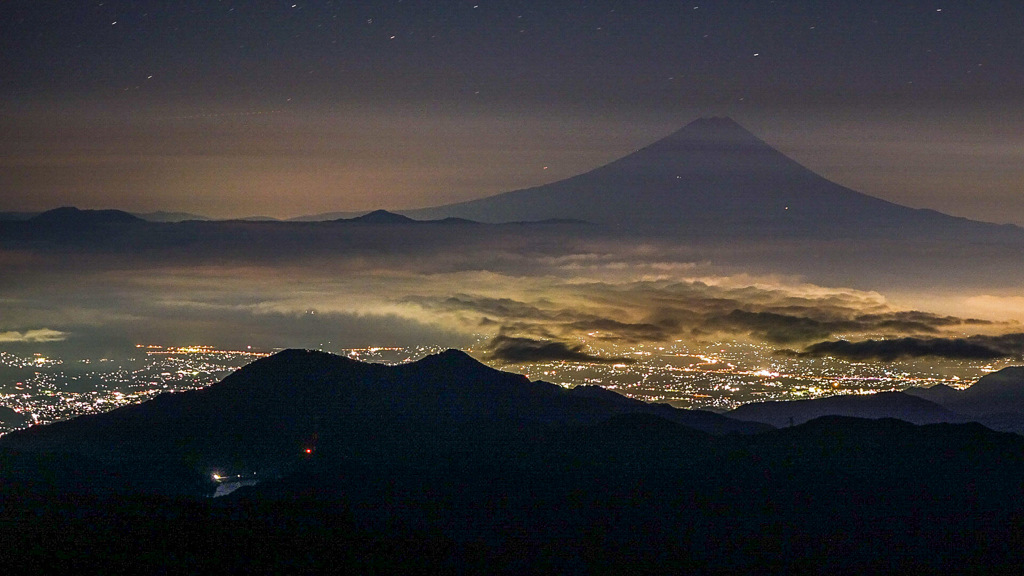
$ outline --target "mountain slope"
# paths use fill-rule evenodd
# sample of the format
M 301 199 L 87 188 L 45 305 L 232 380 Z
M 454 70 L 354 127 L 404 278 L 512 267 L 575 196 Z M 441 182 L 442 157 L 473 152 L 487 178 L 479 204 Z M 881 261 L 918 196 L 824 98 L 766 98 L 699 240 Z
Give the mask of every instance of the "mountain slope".
M 1024 413 L 1024 366 L 1011 366 L 983 376 L 965 390 L 958 390 L 947 386 L 939 385 L 928 388 L 908 388 L 905 393 L 927 399 L 950 409 L 973 415 L 1000 413 Z
M 766 423 L 778 427 L 801 424 L 825 416 L 839 416 L 874 419 L 887 418 L 897 419 L 914 424 L 961 423 L 971 421 L 967 417 L 953 412 L 933 402 L 914 396 L 898 392 L 884 392 L 870 395 L 843 395 L 817 399 L 785 401 L 771 401 L 746 404 L 727 413 L 730 417 L 742 420 Z

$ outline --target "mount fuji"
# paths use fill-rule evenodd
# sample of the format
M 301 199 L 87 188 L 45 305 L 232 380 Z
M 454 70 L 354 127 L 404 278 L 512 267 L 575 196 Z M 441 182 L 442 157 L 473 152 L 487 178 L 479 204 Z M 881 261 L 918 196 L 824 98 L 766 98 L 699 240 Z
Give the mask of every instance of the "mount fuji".
M 578 219 L 630 232 L 713 235 L 718 236 L 874 237 L 925 238 L 934 236 L 1024 238 L 1024 231 L 1016 227 L 981 223 L 925 209 L 910 208 L 851 190 L 824 178 L 777 151 L 730 118 L 700 118 L 672 134 L 622 158 L 588 172 L 556 182 L 471 201 L 425 209 L 402 211 L 412 218 L 458 217 L 484 222 L 535 221 L 553 219 Z

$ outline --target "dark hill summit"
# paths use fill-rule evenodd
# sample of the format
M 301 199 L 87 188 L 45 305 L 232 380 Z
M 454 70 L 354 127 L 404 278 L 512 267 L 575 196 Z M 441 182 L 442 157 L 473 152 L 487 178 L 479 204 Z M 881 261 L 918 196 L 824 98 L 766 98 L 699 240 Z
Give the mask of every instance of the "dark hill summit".
M 364 224 L 384 226 L 397 226 L 421 224 L 448 225 L 479 224 L 478 222 L 456 217 L 447 217 L 442 219 L 432 220 L 418 220 L 399 214 L 385 210 L 376 210 L 363 215 L 351 218 L 342 218 L 333 220 L 333 222 L 343 223 Z M 296 218 L 294 221 L 303 221 Z
M 0 222 L 0 242 L 11 240 L 37 246 L 39 242 L 55 246 L 67 246 L 77 250 L 101 247 L 115 248 L 121 250 L 138 243 L 134 238 L 148 235 L 155 224 L 120 210 L 84 210 L 73 207 L 62 207 L 41 213 L 22 221 Z
M 348 219 L 342 219 L 336 221 L 345 222 L 372 224 L 407 224 L 419 222 L 417 220 L 398 214 L 384 210 L 376 210 L 361 216 Z
M 924 210 L 913 209 L 856 192 L 825 179 L 782 154 L 729 118 L 701 118 L 660 140 L 607 165 L 561 181 L 458 204 L 403 212 L 415 218 L 462 217 L 484 222 L 534 221 L 548 219 L 578 219 L 628 230 L 686 234 L 758 236 L 785 235 L 832 237 L 839 235 L 894 235 L 905 237 L 943 233 L 1012 234 L 1010 230 Z
M 43 225 L 72 226 L 82 226 L 141 223 L 146 221 L 122 210 L 85 210 L 73 207 L 61 207 L 41 213 L 29 219 L 31 223 Z

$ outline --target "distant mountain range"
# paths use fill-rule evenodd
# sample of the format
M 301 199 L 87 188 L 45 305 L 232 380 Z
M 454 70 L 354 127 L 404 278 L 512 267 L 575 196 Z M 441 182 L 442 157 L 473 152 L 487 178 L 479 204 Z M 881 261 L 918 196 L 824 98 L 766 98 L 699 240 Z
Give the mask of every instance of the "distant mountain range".
M 205 216 L 190 213 L 178 212 L 156 211 L 145 213 L 125 213 L 140 219 L 152 222 L 171 222 L 194 221 L 207 221 L 212 219 Z M 0 221 L 26 221 L 32 219 L 46 212 L 0 212 Z M 83 212 L 97 212 L 94 210 L 83 210 Z M 99 212 L 112 212 L 109 210 L 100 210 Z M 66 210 L 68 207 L 53 210 Z M 113 212 L 122 212 L 114 210 Z
M 769 570 L 776 573 L 815 572 L 961 573 L 966 565 L 989 574 L 1020 568 L 1024 555 L 1016 544 L 1024 534 L 1024 436 L 994 432 L 977 424 L 914 425 L 897 420 L 826 417 L 778 430 L 717 415 L 641 403 L 598 388 L 567 389 L 488 368 L 463 353 L 450 351 L 397 367 L 369 364 L 318 352 L 288 350 L 249 365 L 207 389 L 162 396 L 140 405 L 21 431 L 0 438 L 0 527 L 8 569 L 40 568 L 68 549 L 61 567 L 90 572 L 112 571 L 125 562 L 148 571 L 321 572 L 330 569 L 363 573 L 460 572 L 643 573 L 679 569 L 693 574 Z M 243 486 L 220 498 L 200 497 L 228 485 Z
M 927 388 L 910 388 L 905 392 L 931 401 L 955 411 L 975 417 L 989 415 L 1014 413 L 1019 415 L 1024 423 L 1024 367 L 1013 366 L 985 375 L 972 385 L 964 390 L 959 390 L 943 385 Z
M 984 376 L 963 391 L 942 384 L 927 388 L 910 388 L 900 392 L 890 392 L 866 395 L 842 395 L 808 400 L 760 402 L 747 404 L 727 413 L 731 417 L 741 420 L 765 423 L 778 427 L 800 424 L 827 415 L 863 418 L 893 418 L 917 424 L 978 422 L 994 430 L 1013 432 L 1024 435 L 1024 367 L 1009 367 Z
M 452 218 L 488 223 L 555 221 L 591 222 L 612 231 L 677 236 L 803 238 L 826 239 L 860 237 L 912 240 L 949 239 L 986 241 L 997 240 L 1024 241 L 1024 228 L 978 222 L 929 210 L 906 207 L 845 188 L 820 176 L 777 151 L 730 118 L 700 118 L 664 138 L 611 163 L 561 181 L 471 201 L 437 207 L 393 212 L 389 219 L 379 219 L 382 212 L 337 212 L 295 217 L 289 222 L 359 221 L 368 217 L 376 223 L 398 223 L 397 214 L 416 220 L 441 220 Z M 209 220 L 205 217 L 184 213 L 153 212 L 136 216 L 154 222 Z M 0 221 L 30 219 L 31 213 L 0 214 Z M 235 220 L 279 221 L 269 217 L 252 217 Z
M 71 207 L 62 207 L 39 213 L 5 213 L 8 217 L 0 218 L 0 222 L 23 223 L 38 226 L 55 227 L 108 226 L 124 224 L 157 223 L 170 224 L 203 222 L 212 225 L 219 223 L 248 222 L 276 222 L 284 224 L 291 222 L 345 222 L 381 225 L 396 225 L 420 223 L 442 223 L 451 224 L 476 222 L 452 217 L 435 220 L 418 220 L 396 213 L 383 210 L 377 210 L 351 217 L 326 220 L 304 220 L 296 219 L 284 221 L 268 217 L 255 217 L 227 220 L 212 220 L 205 217 L 182 213 L 162 213 L 136 214 L 114 209 L 96 210 Z
M 592 227 L 580 228 L 588 224 L 577 220 L 552 220 L 498 224 L 485 224 L 454 217 L 432 220 L 418 220 L 382 209 L 351 218 L 309 222 L 250 219 L 238 220 L 189 220 L 154 222 L 120 210 L 95 210 L 61 207 L 18 220 L 0 220 L 0 247 L 22 245 L 26 247 L 59 251 L 93 249 L 126 255 L 148 251 L 163 259 L 169 254 L 200 256 L 217 252 L 235 254 L 241 251 L 249 257 L 274 256 L 285 244 L 301 248 L 301 253 L 349 251 L 370 244 L 383 251 L 400 253 L 412 246 L 444 246 L 447 242 L 464 246 L 472 238 L 474 247 L 485 241 L 504 242 L 500 239 L 517 237 L 527 242 L 538 232 L 555 236 L 561 234 L 598 233 Z M 486 228 L 486 234 L 477 229 L 482 226 Z
M 839 416 L 876 419 L 883 418 L 893 418 L 916 424 L 953 423 L 964 423 L 972 420 L 925 399 L 899 392 L 884 392 L 870 395 L 839 395 L 819 399 L 759 402 L 746 404 L 727 413 L 731 417 L 742 420 L 766 423 L 778 427 L 797 425 L 825 416 Z
M 435 219 L 414 219 L 399 213 L 385 210 L 377 210 L 362 212 L 350 212 L 328 213 L 299 217 L 283 220 L 271 217 L 259 216 L 222 220 L 217 220 L 204 216 L 188 213 L 169 212 L 131 213 L 114 209 L 95 210 L 72 207 L 62 207 L 42 212 L 0 212 L 0 222 L 31 222 L 37 224 L 81 225 L 86 224 L 119 224 L 144 222 L 159 223 L 215 222 L 351 222 L 383 225 L 417 223 L 480 223 L 462 218 L 450 217 Z M 540 223 L 565 223 L 572 224 L 587 223 L 582 220 L 567 218 L 554 218 L 537 221 L 511 221 L 506 223 L 515 224 Z
M 125 211 L 111 209 L 105 210 L 82 210 L 72 207 L 61 207 L 38 214 L 30 218 L 28 222 L 36 225 L 49 226 L 109 225 L 124 224 L 136 224 L 146 221 Z
M 145 213 L 135 213 L 134 215 L 145 220 L 153 222 L 170 222 L 193 221 L 202 221 L 211 220 L 208 217 L 197 214 L 181 212 L 156 211 Z

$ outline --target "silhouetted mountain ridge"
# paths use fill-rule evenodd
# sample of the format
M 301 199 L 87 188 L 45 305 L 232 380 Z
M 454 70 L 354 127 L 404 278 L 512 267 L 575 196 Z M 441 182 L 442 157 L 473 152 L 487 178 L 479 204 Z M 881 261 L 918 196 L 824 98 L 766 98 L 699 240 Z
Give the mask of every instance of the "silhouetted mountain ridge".
M 904 393 L 922 398 L 943 406 L 950 402 L 960 397 L 962 391 L 945 384 L 938 384 L 927 388 L 921 387 L 913 387 L 905 389 Z
M 731 418 L 767 423 L 777 427 L 803 423 L 825 416 L 840 416 L 873 419 L 886 418 L 898 419 L 915 424 L 927 424 L 949 422 L 967 422 L 971 419 L 922 398 L 899 392 L 882 392 L 877 394 L 859 395 L 840 395 L 817 399 L 759 402 L 746 404 L 727 413 Z
M 1011 366 L 985 375 L 963 391 L 950 388 L 911 388 L 906 390 L 907 393 L 929 399 L 950 409 L 974 416 L 982 416 L 996 414 L 1020 414 L 1020 421 L 1024 424 L 1024 366 Z
M 749 403 L 726 414 L 732 418 L 769 424 L 778 427 L 801 423 L 824 416 L 841 416 L 873 419 L 890 418 L 917 424 L 948 423 L 979 423 L 994 430 L 1024 434 L 1024 367 L 1009 367 L 984 376 L 966 389 L 960 390 L 941 384 L 928 388 L 909 388 L 901 392 L 887 392 L 865 395 L 839 395 L 809 400 L 773 401 Z
M 29 222 L 36 224 L 67 226 L 105 225 L 116 224 L 128 224 L 146 222 L 143 219 L 124 211 L 111 209 L 103 210 L 85 210 L 74 207 L 62 207 L 43 212 L 29 219 Z
M 213 220 L 206 216 L 198 214 L 183 212 L 173 212 L 160 210 L 146 213 L 134 213 L 136 217 L 152 222 L 171 222 L 196 221 L 208 221 Z

